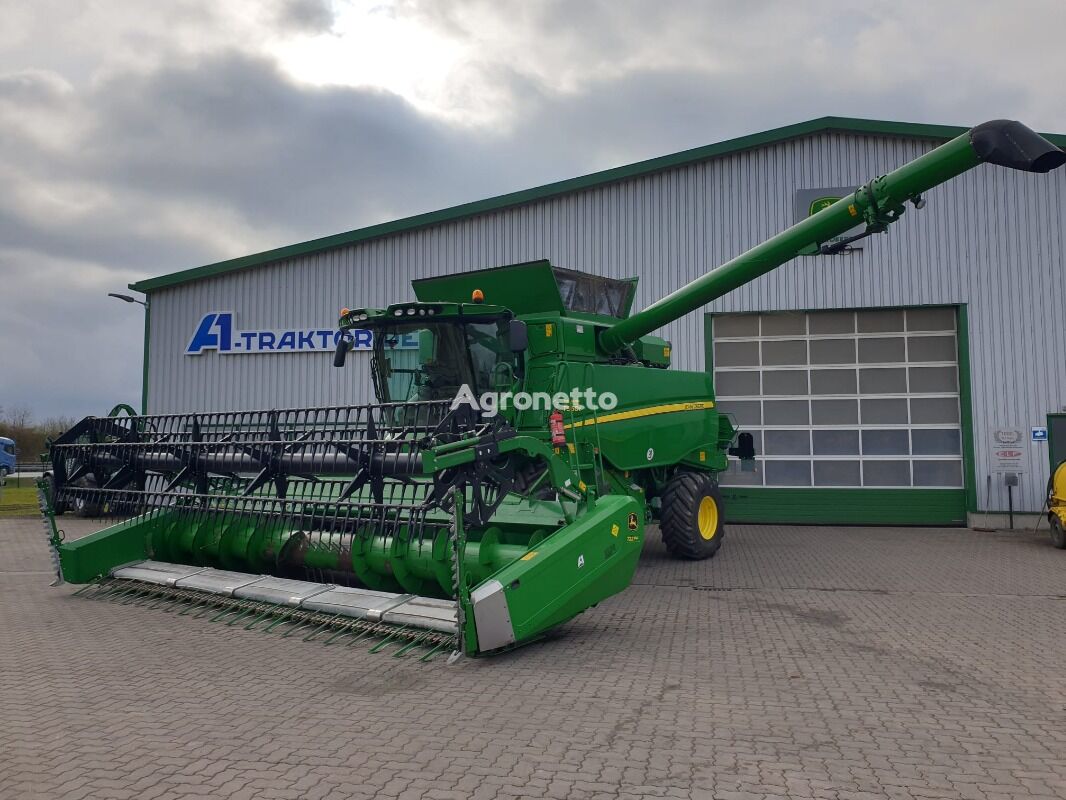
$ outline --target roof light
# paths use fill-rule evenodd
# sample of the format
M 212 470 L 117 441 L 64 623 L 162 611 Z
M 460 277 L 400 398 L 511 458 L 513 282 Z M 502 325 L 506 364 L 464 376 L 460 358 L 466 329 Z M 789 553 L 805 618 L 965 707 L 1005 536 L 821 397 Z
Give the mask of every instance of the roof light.
M 411 316 L 416 314 L 416 310 L 413 308 L 408 308 L 407 311 L 407 315 Z
M 340 315 L 341 317 L 345 317 L 349 315 L 351 313 L 349 308 L 345 307 L 340 310 Z
M 403 310 L 401 309 L 397 309 L 394 311 L 394 315 L 398 317 L 403 315 Z
M 481 289 L 474 289 L 471 296 L 473 302 L 478 304 L 483 303 L 485 298 L 484 293 Z

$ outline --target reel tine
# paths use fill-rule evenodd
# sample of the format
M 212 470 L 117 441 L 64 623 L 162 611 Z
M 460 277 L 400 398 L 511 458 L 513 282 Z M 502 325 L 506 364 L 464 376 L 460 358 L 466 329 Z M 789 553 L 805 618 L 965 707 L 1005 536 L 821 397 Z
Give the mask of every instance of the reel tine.
M 300 611 L 297 613 L 303 615 L 299 622 L 293 627 L 285 631 L 281 634 L 282 638 L 287 638 L 294 633 L 306 627 L 311 623 L 311 617 L 305 611 Z
M 169 601 L 160 606 L 153 606 L 150 608 L 157 608 L 164 613 L 169 613 L 186 602 L 186 598 L 180 595 L 171 595 L 166 599 Z
M 156 594 L 156 600 L 149 605 L 148 608 L 154 610 L 165 604 L 173 604 L 174 600 L 173 594 L 169 591 L 169 587 L 160 587 L 160 590 Z
M 211 617 L 208 621 L 212 623 L 217 622 L 230 615 L 235 614 L 235 609 L 231 607 L 223 606 L 215 616 Z M 232 624 L 231 622 L 226 624 Z
M 289 610 L 289 612 L 283 615 L 279 615 L 263 632 L 266 633 L 270 633 L 274 628 L 287 622 L 298 612 L 298 609 L 294 608 Z
M 262 603 L 249 603 L 246 607 L 237 614 L 230 620 L 226 622 L 227 627 L 231 627 L 250 615 L 252 615 L 262 610 Z
M 201 606 L 210 602 L 210 598 L 203 596 L 196 598 L 197 597 L 190 598 L 190 602 L 188 606 L 177 615 L 181 616 L 186 616 Z M 205 612 L 201 611 L 195 616 L 197 617 L 201 616 Z
M 324 646 L 328 646 L 332 644 L 333 641 L 346 635 L 350 635 L 352 631 L 358 629 L 356 625 L 357 620 L 352 620 L 341 627 L 322 643 Z
M 149 586 L 144 589 L 140 589 L 128 594 L 126 598 L 118 602 L 122 605 L 144 605 L 154 598 L 155 594 Z
M 400 658 L 405 656 L 407 652 L 421 645 L 426 639 L 430 638 L 432 631 L 427 631 L 420 636 L 410 641 L 393 654 L 393 658 Z
M 362 628 L 360 635 L 352 639 L 346 646 L 349 647 L 357 643 L 373 636 L 376 630 L 376 625 L 370 622 L 367 627 Z
M 335 622 L 331 619 L 326 619 L 303 638 L 303 641 L 312 641 L 325 629 L 332 626 Z
M 127 585 L 127 586 L 118 587 L 113 594 L 109 592 L 106 597 L 110 603 L 121 603 L 127 596 L 141 592 L 140 587 Z
M 383 649 L 398 636 L 400 636 L 406 631 L 413 630 L 407 626 L 402 626 L 397 628 L 396 628 L 381 641 L 369 650 L 370 653 L 378 653 Z
M 264 620 L 276 615 L 277 612 L 275 608 L 266 604 L 259 614 L 258 614 L 249 622 L 244 626 L 244 630 L 256 630 L 259 624 Z
M 455 641 L 453 640 L 443 639 L 418 660 L 423 663 L 428 663 L 442 651 L 445 650 L 449 650 L 455 645 Z
M 76 591 L 70 596 L 74 597 L 83 596 L 87 591 L 94 590 L 97 594 L 102 590 L 105 585 L 104 581 L 98 581 L 87 584 Z

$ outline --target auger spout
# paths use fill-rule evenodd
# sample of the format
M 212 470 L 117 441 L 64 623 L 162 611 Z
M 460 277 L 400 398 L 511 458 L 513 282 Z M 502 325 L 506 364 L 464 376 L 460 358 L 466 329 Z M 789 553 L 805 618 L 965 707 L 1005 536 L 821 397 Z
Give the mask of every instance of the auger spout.
M 920 208 L 923 193 L 983 163 L 987 163 L 1027 172 L 1045 173 L 1062 165 L 1066 160 L 1065 152 L 1020 122 L 1007 120 L 994 120 L 982 124 L 893 171 L 872 180 L 848 196 L 695 280 L 637 313 L 603 330 L 599 342 L 606 352 L 618 352 L 629 344 L 801 255 L 818 253 L 826 243 L 864 222 L 868 233 L 882 232 L 901 216 L 908 200 Z

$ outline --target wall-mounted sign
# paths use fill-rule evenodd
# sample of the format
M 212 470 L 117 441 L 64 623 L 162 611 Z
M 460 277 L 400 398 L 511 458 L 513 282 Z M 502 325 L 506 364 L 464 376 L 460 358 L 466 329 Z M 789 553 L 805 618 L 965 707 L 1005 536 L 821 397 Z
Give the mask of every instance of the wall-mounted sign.
M 850 195 L 855 191 L 855 187 L 837 187 L 829 188 L 800 189 L 796 191 L 794 201 L 794 212 L 795 222 L 799 222 L 815 214 L 839 200 Z M 865 229 L 865 224 L 861 224 L 824 244 L 829 244 L 844 238 L 862 233 Z M 858 249 L 863 247 L 865 239 L 850 243 L 849 248 Z
M 1048 442 L 1048 431 L 1047 427 L 1041 426 L 1035 426 L 1031 428 L 1031 440 L 1034 442 Z
M 1003 428 L 992 429 L 991 442 L 992 446 L 991 473 L 1023 473 L 1027 472 L 1026 452 L 1023 446 L 1025 442 L 1022 430 L 1015 428 Z
M 238 330 L 235 325 L 235 314 L 231 312 L 209 312 L 202 317 L 185 350 L 185 355 L 199 355 L 208 350 L 213 350 L 223 354 L 247 354 L 309 352 L 334 352 L 340 336 L 339 330 L 317 328 L 291 329 Z M 373 346 L 373 335 L 370 330 L 351 330 L 354 338 L 354 350 L 370 350 Z M 395 346 L 402 349 L 418 348 L 417 335 L 405 334 Z

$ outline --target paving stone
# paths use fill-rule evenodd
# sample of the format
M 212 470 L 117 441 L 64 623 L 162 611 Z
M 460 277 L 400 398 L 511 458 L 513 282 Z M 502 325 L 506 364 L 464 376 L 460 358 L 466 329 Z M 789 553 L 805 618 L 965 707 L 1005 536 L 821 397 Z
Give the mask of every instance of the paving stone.
M 303 798 L 750 798 L 1034 800 L 1066 796 L 1066 558 L 1038 536 L 935 529 L 732 526 L 719 557 L 700 563 L 673 561 L 652 533 L 631 589 L 573 620 L 547 640 L 499 658 L 429 664 L 219 625 L 170 612 L 71 597 L 76 587 L 49 588 L 48 562 L 36 519 L 3 519 L 0 533 L 0 798 L 298 797 Z M 73 539 L 91 530 L 84 521 L 64 518 L 62 526 Z

